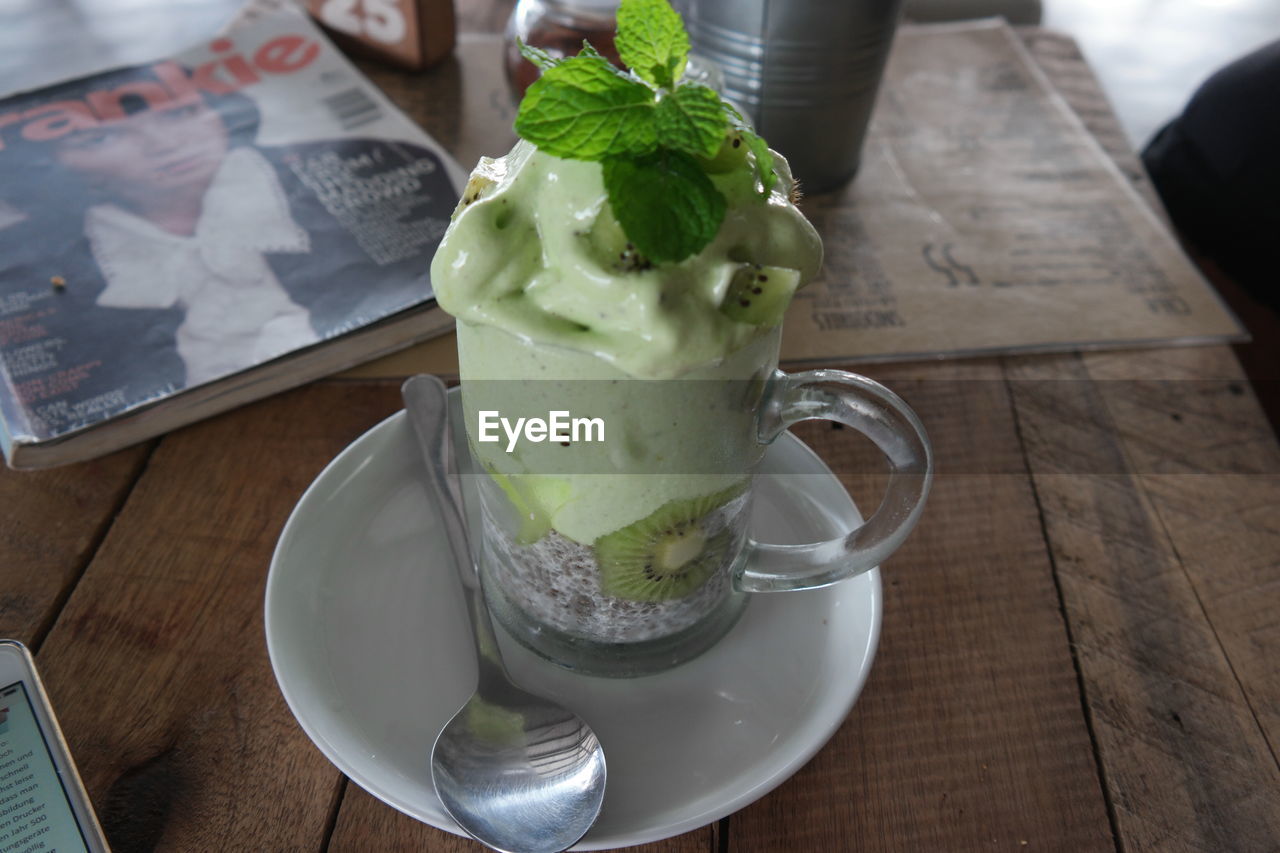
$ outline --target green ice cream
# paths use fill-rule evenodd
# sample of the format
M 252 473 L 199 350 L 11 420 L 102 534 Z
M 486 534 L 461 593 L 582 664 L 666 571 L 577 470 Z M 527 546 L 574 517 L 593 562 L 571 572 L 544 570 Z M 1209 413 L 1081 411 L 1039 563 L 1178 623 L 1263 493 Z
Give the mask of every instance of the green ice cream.
M 768 329 L 735 319 L 723 309 L 734 275 L 748 273 L 755 264 L 795 271 L 789 290 L 815 276 L 822 262 L 820 237 L 787 196 L 793 182 L 779 157 L 781 179 L 767 198 L 760 195 L 749 155 L 743 154 L 737 167 L 711 177 L 729 204 L 716 238 L 698 254 L 680 263 L 652 265 L 634 255 L 609 208 L 599 163 L 553 158 L 521 140 L 507 157 L 481 160 L 473 174 L 459 212 L 440 245 L 432 266 L 432 280 L 440 305 L 464 324 L 491 326 L 528 340 L 593 355 L 632 377 L 654 379 L 676 378 L 691 370 L 718 363 Z
M 528 514 L 532 536 L 551 529 L 582 545 L 645 517 L 670 500 L 716 494 L 743 477 L 706 461 L 717 457 L 744 470 L 758 458 L 751 419 L 754 400 L 743 398 L 744 389 L 757 389 L 776 363 L 781 313 L 794 289 L 816 275 L 823 256 L 819 236 L 787 196 L 793 183 L 780 157 L 778 186 L 762 197 L 750 154 L 743 152 L 729 168 L 710 176 L 729 204 L 716 238 L 699 253 L 678 263 L 650 264 L 630 247 L 608 204 L 599 163 L 553 158 L 522 140 L 507 157 L 481 160 L 433 262 L 431 275 L 440 305 L 458 319 L 459 358 L 469 438 L 481 461 L 517 489 L 519 512 Z M 604 417 L 610 431 L 602 446 L 575 445 L 572 457 L 555 444 L 523 444 L 511 454 L 502 445 L 477 443 L 478 412 L 489 408 L 520 416 L 558 409 Z M 669 380 L 624 387 L 619 380 Z M 769 313 L 752 315 L 751 299 Z

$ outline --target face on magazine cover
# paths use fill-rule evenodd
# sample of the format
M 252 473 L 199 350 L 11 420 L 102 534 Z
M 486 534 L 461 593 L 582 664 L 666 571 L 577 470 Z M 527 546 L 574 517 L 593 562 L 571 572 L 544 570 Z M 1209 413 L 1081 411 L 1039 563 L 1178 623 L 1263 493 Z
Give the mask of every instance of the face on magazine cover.
M 76 171 L 98 190 L 135 206 L 163 194 L 189 195 L 197 199 L 216 173 L 229 149 L 228 133 L 220 115 L 201 100 L 164 109 L 146 109 L 61 138 L 54 145 L 55 158 L 62 166 Z
M 0 160 L 0 232 L 0 282 L 7 264 L 39 283 L 61 278 L 44 324 L 63 343 L 59 365 L 90 365 L 74 392 L 85 399 L 126 389 L 130 400 L 214 381 L 419 303 L 429 293 L 425 272 L 434 225 L 445 222 L 456 194 L 434 154 L 420 146 L 378 137 L 305 138 L 263 145 L 258 139 L 263 107 L 247 93 L 201 91 L 200 99 L 160 104 L 146 100 L 151 69 L 134 69 L 55 86 L 26 97 L 24 110 L 92 100 L 94 93 L 112 92 L 119 116 L 48 140 L 4 134 L 8 156 Z M 402 218 L 388 223 L 322 191 L 328 181 L 348 181 L 354 189 L 383 186 L 383 178 L 411 181 L 414 189 L 387 210 Z M 424 223 L 411 233 L 409 218 Z
M 236 91 L 223 94 L 201 93 L 200 98 L 153 106 L 138 94 L 125 94 L 118 102 L 124 114 L 46 141 L 29 141 L 16 132 L 5 135 L 7 158 L 0 158 L 0 198 L 18 210 L 39 216 L 47 207 L 49 194 L 83 209 L 102 204 L 115 205 L 175 233 L 187 234 L 201 198 L 230 152 L 237 147 L 254 145 L 261 118 L 255 101 Z M 32 96 L 22 104 L 28 109 L 84 100 L 92 94 L 132 83 L 155 84 L 150 70 L 133 68 L 57 85 Z M 51 159 L 60 168 L 53 170 L 23 168 L 42 159 Z M 64 223 L 71 207 L 62 207 Z M 185 208 L 188 214 L 174 216 Z

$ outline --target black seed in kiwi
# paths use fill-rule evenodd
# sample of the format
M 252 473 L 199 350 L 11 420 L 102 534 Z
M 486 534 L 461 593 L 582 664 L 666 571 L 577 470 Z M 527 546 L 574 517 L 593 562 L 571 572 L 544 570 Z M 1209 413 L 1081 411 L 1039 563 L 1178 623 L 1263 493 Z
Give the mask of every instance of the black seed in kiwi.
M 602 590 L 608 595 L 633 601 L 656 602 L 685 597 L 700 588 L 724 562 L 733 541 L 732 525 L 709 523 L 713 514 L 742 494 L 742 487 L 707 496 L 669 501 L 646 518 L 597 539 L 594 546 Z
M 633 243 L 629 241 L 609 206 L 605 204 L 601 209 L 591 227 L 583 236 L 588 245 L 589 252 L 602 267 L 618 272 L 641 272 L 652 268 L 653 263 L 636 249 Z
M 699 162 L 707 172 L 714 174 L 728 173 L 742 168 L 746 165 L 749 147 L 743 144 L 743 140 L 740 132 L 735 130 L 727 133 L 716 153 L 710 157 L 698 157 Z
M 487 175 L 479 173 L 471 175 L 451 218 L 455 219 L 464 209 L 484 196 L 487 191 L 496 185 L 496 181 Z
M 780 322 L 799 281 L 799 272 L 788 268 L 767 266 L 756 264 L 744 264 L 733 273 L 720 310 L 730 318 L 739 322 L 762 326 L 772 326 Z

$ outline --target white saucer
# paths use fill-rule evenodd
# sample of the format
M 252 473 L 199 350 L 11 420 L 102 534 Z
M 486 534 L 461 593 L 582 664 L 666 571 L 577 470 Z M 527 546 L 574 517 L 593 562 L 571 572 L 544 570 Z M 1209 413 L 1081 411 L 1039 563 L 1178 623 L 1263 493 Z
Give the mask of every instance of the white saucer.
M 434 737 L 474 689 L 476 667 L 464 618 L 461 592 L 420 469 L 411 429 L 402 411 L 367 432 L 330 463 L 301 498 L 277 543 L 266 590 L 266 629 L 270 658 L 285 699 L 305 731 L 328 758 L 361 787 L 402 812 L 446 831 L 462 834 L 440 806 L 430 779 L 429 756 Z M 693 830 L 738 810 L 776 787 L 807 762 L 841 724 L 866 681 L 878 640 L 882 604 L 879 570 L 820 590 L 756 595 L 731 633 L 707 654 L 669 672 L 626 681 L 576 675 L 537 658 L 504 636 L 501 643 L 512 673 L 526 687 L 558 698 L 591 724 L 605 748 L 609 783 L 601 818 L 576 849 L 595 850 L 650 842 Z M 788 433 L 770 447 L 757 482 L 753 535 L 764 541 L 797 543 L 836 536 L 861 522 L 844 488 L 812 451 Z

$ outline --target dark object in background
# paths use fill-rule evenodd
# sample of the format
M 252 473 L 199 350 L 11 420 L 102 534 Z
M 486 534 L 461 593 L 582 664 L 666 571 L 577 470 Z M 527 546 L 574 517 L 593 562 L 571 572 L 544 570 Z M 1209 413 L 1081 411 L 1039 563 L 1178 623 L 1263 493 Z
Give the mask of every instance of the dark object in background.
M 540 76 L 540 71 L 520 53 L 517 41 L 542 49 L 558 58 L 578 55 L 585 40 L 617 66 L 625 69 L 615 46 L 617 0 L 518 0 L 506 25 L 504 62 L 514 101 L 519 102 L 528 86 Z
M 1209 258 L 1260 302 L 1280 311 L 1280 40 L 1237 60 L 1214 74 L 1195 92 L 1181 115 L 1160 130 L 1143 152 L 1143 161 L 1179 233 L 1198 251 Z
M 724 76 L 723 95 L 735 104 L 773 148 L 784 155 L 806 195 L 837 189 L 852 180 L 859 167 L 863 143 L 899 18 L 900 0 L 674 0 L 673 4 L 684 17 L 693 54 L 718 67 Z
M 409 70 L 423 70 L 436 64 L 451 54 L 456 43 L 456 25 L 452 0 L 307 0 L 306 5 L 312 16 L 328 30 L 339 47 L 353 55 L 366 55 Z

